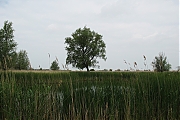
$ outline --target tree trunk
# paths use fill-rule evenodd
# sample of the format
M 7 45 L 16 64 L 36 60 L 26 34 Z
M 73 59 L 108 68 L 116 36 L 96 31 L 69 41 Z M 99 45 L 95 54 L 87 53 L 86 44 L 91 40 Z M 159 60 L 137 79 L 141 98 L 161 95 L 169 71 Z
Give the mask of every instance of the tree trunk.
M 86 66 L 87 70 L 88 73 L 89 71 L 89 70 L 88 66 Z

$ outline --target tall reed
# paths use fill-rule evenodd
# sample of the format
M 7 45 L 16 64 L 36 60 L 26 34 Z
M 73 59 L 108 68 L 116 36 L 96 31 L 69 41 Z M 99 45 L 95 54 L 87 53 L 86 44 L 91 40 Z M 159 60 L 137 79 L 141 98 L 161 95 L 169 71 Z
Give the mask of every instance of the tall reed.
M 43 119 L 47 120 L 52 119 L 64 119 L 62 120 L 71 119 L 82 119 L 86 120 L 91 119 L 115 119 L 119 120 L 142 119 L 180 119 L 180 74 L 176 72 L 165 72 L 161 73 L 147 72 L 48 72 L 45 73 L 41 72 L 0 72 L 1 79 L 0 84 L 0 113 L 1 119 L 17 119 L 21 120 L 28 119 Z

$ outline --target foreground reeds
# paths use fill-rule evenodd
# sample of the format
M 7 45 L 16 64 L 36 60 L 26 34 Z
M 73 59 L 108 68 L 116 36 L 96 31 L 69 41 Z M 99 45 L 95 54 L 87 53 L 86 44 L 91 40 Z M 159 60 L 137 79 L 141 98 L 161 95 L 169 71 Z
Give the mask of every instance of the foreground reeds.
M 89 120 L 98 119 L 112 119 L 123 120 L 144 119 L 148 120 L 157 119 L 157 120 L 164 119 L 174 120 L 175 119 L 180 119 L 180 74 L 176 72 L 166 72 L 162 73 L 146 72 L 89 72 L 58 72 L 54 73 L 28 72 L 0 72 L 1 81 L 0 82 L 0 115 L 1 119 L 14 120 L 16 119 L 21 120 L 29 119 L 34 120 L 39 120 L 44 119 L 44 120 L 77 119 Z

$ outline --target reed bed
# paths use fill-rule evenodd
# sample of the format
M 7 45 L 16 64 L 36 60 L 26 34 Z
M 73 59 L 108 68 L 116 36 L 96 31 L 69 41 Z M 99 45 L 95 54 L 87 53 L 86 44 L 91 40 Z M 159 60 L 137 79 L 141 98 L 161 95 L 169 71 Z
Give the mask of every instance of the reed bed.
M 165 72 L 161 73 L 151 72 L 54 72 L 15 72 L 10 71 L 6 72 L 0 72 L 1 81 L 0 82 L 0 116 L 2 120 L 70 120 L 98 120 L 137 120 L 141 119 L 152 120 L 161 120 L 165 119 L 170 120 L 180 119 L 180 73 L 176 72 Z

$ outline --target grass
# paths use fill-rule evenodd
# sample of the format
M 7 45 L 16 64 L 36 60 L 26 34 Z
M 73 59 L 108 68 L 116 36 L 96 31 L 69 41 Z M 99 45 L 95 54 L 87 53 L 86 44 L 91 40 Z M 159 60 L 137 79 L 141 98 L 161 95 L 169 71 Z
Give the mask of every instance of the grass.
M 151 72 L 27 72 L 29 71 L 23 72 L 20 71 L 16 72 L 0 72 L 1 81 L 0 82 L 0 98 L 1 96 L 0 113 L 1 119 L 14 120 L 18 119 L 19 120 L 29 119 L 34 120 L 45 119 L 61 119 L 65 120 L 73 119 L 77 120 L 82 119 L 87 120 L 99 119 L 101 120 L 106 119 L 115 120 L 113 119 L 122 120 L 128 120 L 145 119 L 150 120 L 155 119 L 159 120 L 163 119 L 167 119 L 171 120 L 180 119 L 180 74 L 177 72 L 165 72 L 161 73 Z

